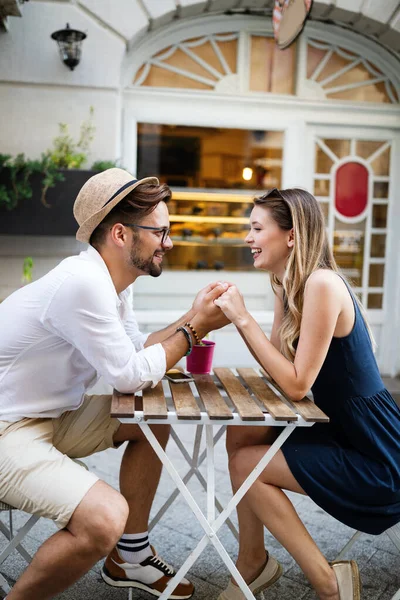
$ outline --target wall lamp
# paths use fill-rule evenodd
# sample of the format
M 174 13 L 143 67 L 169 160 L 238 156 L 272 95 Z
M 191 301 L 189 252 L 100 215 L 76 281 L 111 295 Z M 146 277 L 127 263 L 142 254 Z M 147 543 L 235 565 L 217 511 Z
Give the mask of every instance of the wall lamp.
M 87 36 L 86 34 L 80 31 L 71 28 L 67 22 L 65 29 L 59 30 L 53 33 L 50 37 L 58 43 L 61 60 L 65 63 L 64 64 L 72 70 L 79 64 L 81 56 L 81 43 Z

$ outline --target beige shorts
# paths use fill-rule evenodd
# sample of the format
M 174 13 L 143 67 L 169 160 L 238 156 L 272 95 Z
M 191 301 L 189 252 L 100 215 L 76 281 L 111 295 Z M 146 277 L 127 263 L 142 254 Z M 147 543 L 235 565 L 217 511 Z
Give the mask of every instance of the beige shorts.
M 85 396 L 84 404 L 77 410 L 64 413 L 61 417 L 54 419 L 24 419 L 15 423 L 0 421 L 0 499 L 16 508 L 54 520 L 58 527 L 62 528 L 67 525 L 73 513 L 88 491 L 99 480 L 98 476 L 76 463 L 71 459 L 85 457 L 113 446 L 113 437 L 120 424 L 119 420 L 110 418 L 111 395 Z

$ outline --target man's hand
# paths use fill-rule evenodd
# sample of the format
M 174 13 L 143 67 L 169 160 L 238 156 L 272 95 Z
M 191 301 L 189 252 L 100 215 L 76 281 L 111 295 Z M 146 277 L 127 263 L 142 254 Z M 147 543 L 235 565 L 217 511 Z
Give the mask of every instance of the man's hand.
M 201 307 L 196 314 L 192 321 L 193 326 L 200 332 L 202 336 L 211 331 L 223 327 L 229 323 L 230 319 L 226 317 L 220 309 L 214 302 L 219 297 L 228 289 L 230 284 L 227 283 L 217 282 L 217 284 L 209 284 L 213 287 L 203 295 L 202 300 Z
M 196 313 L 202 309 L 203 305 L 208 293 L 213 290 L 223 282 L 214 282 L 209 284 L 204 288 L 200 290 L 193 301 L 192 308 Z M 222 287 L 220 293 L 222 293 L 226 290 Z M 227 282 L 225 282 L 229 285 L 232 285 Z

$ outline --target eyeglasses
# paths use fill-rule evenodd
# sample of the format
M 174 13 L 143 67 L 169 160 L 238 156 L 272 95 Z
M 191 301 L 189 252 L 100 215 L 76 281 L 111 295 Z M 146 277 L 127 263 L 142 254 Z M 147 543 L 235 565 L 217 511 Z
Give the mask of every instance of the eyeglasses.
M 170 228 L 166 227 L 145 226 L 131 223 L 123 223 L 121 224 L 127 227 L 136 228 L 147 230 L 151 230 L 157 232 L 162 233 L 161 242 L 162 245 L 164 245 L 170 235 Z

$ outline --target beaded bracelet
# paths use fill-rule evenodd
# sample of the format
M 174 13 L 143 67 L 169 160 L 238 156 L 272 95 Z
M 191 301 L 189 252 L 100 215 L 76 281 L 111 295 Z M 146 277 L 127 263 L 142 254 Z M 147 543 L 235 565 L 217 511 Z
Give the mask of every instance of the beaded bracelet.
M 186 352 L 184 356 L 188 356 L 191 352 L 193 348 L 193 343 L 192 338 L 188 330 L 183 326 L 176 328 L 176 332 L 182 331 L 184 334 L 188 343 L 189 347 L 188 351 Z
M 197 332 L 189 322 L 187 322 L 186 324 L 185 322 L 185 327 L 188 327 L 191 331 L 195 339 L 196 345 L 204 345 L 200 339 Z

